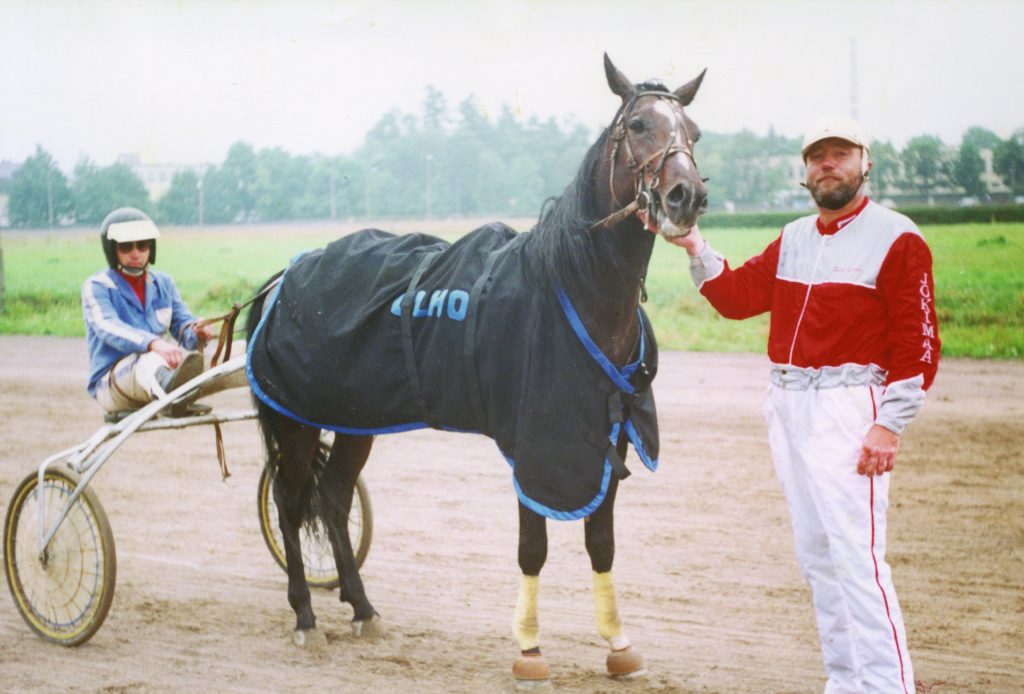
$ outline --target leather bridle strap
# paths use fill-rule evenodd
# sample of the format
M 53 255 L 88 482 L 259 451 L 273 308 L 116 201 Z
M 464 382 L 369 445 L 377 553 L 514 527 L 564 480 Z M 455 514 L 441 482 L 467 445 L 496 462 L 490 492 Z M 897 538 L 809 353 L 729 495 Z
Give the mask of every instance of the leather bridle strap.
M 656 187 L 662 171 L 669 157 L 677 153 L 685 153 L 697 169 L 692 150 L 693 143 L 689 136 L 685 118 L 680 122 L 685 144 L 677 144 L 679 128 L 673 130 L 664 148 L 650 157 L 641 165 L 637 163 L 630 140 L 627 121 L 638 99 L 645 96 L 674 100 L 682 104 L 678 97 L 671 92 L 653 91 L 643 91 L 634 95 L 620 109 L 612 123 L 610 136 L 614 141 L 610 156 L 609 175 L 609 190 L 615 203 L 620 209 L 591 226 L 590 230 L 598 230 L 616 225 L 642 208 L 649 211 L 654 203 L 652 188 Z M 634 201 L 623 207 L 616 195 L 614 187 L 615 167 L 620 143 L 624 144 L 627 157 L 627 165 L 634 175 Z M 650 182 L 644 181 L 644 174 L 649 170 L 651 163 L 660 156 L 658 164 L 652 173 Z

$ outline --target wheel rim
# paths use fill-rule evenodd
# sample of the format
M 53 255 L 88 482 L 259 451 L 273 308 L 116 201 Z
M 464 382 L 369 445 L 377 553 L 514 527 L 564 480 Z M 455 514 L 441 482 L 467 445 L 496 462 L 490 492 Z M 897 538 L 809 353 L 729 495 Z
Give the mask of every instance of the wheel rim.
M 56 641 L 70 641 L 89 630 L 103 603 L 106 560 L 100 523 L 93 511 L 81 496 L 76 500 L 48 546 L 44 558 L 39 555 L 38 508 L 40 499 L 38 484 L 23 488 L 22 497 L 14 502 L 21 506 L 8 548 L 8 576 L 13 579 L 11 587 L 24 616 L 41 635 Z M 68 479 L 46 475 L 43 487 L 47 527 L 51 527 L 74 490 L 74 484 Z
M 338 575 L 333 553 L 327 531 L 319 519 L 303 522 L 300 533 L 303 561 L 307 581 L 316 585 L 337 585 Z M 360 495 L 355 492 L 348 520 L 348 529 L 352 547 L 357 549 L 361 546 L 363 530 L 363 510 Z M 284 541 L 279 528 L 278 510 L 268 483 L 267 526 L 274 535 L 275 552 L 282 567 L 285 560 L 283 554 Z

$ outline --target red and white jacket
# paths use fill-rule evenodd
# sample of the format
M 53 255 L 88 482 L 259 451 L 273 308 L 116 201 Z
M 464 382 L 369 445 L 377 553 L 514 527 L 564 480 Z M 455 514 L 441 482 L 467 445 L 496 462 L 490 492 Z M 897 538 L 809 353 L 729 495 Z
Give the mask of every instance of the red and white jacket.
M 876 421 L 899 434 L 919 409 L 936 373 L 940 351 L 930 251 L 919 229 L 909 218 L 866 199 L 852 214 L 824 226 L 816 214 L 787 223 L 779 237 L 760 254 L 734 270 L 707 243 L 700 255 L 691 258 L 691 274 L 701 292 L 725 318 L 740 319 L 771 311 L 768 356 L 776 367 L 816 371 L 855 365 L 873 368 L 885 386 Z

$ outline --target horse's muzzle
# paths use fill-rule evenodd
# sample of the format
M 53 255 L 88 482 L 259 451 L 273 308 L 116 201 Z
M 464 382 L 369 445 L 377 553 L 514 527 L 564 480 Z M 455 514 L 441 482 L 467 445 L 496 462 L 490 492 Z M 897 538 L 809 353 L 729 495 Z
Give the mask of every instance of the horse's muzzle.
M 663 203 L 666 215 L 673 225 L 681 229 L 688 229 L 696 223 L 699 216 L 707 210 L 708 202 L 708 189 L 701 181 L 680 181 L 663 196 Z

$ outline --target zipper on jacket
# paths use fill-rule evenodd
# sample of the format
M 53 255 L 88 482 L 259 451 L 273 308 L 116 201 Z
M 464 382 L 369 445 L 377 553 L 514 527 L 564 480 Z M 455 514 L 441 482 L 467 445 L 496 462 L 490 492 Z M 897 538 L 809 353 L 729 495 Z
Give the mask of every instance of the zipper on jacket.
M 800 327 L 807 308 L 817 269 L 826 244 L 827 237 L 819 234 L 820 242 L 818 253 L 815 261 L 809 281 L 802 308 L 795 327 L 787 362 L 789 364 L 793 364 L 793 355 L 795 350 L 795 346 L 798 336 Z

